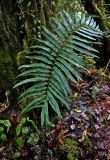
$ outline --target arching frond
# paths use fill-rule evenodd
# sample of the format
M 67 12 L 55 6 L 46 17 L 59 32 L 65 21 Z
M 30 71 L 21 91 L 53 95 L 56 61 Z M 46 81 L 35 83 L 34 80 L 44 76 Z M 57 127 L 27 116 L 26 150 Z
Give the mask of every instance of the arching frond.
M 29 98 L 32 100 L 23 108 L 22 113 L 28 112 L 34 108 L 41 108 L 41 123 L 42 127 L 48 124 L 48 110 L 49 104 L 59 117 L 61 117 L 61 115 L 58 101 L 60 101 L 68 108 L 71 102 L 71 97 L 70 99 L 71 92 L 71 88 L 69 87 L 67 79 L 71 80 L 73 82 L 78 83 L 76 82 L 82 79 L 78 73 L 78 70 L 85 67 L 85 63 L 83 59 L 80 58 L 80 55 L 84 55 L 94 57 L 98 57 L 94 53 L 98 52 L 97 50 L 91 47 L 91 44 L 95 42 L 97 37 L 101 37 L 103 33 L 100 30 L 96 23 L 92 17 L 87 17 L 84 13 L 80 18 L 76 12 L 72 17 L 71 15 L 65 11 L 61 12 L 58 18 L 52 18 L 51 26 L 53 31 L 51 31 L 46 28 L 45 27 L 42 34 L 46 39 L 38 39 L 38 44 L 31 47 L 34 51 L 29 53 L 26 57 L 33 63 L 24 65 L 19 68 L 23 68 L 25 70 L 18 77 L 24 77 L 24 80 L 18 83 L 15 87 L 29 83 L 33 82 L 33 86 L 29 88 L 19 97 L 19 101 L 22 102 L 26 99 Z

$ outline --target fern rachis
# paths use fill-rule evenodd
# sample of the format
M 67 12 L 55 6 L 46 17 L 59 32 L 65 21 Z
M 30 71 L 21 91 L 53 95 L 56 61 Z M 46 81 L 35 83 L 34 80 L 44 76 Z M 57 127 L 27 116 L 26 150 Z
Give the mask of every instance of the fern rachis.
M 93 52 L 97 53 L 97 50 L 91 47 L 91 44 L 95 42 L 97 37 L 101 37 L 102 33 L 96 23 L 91 17 L 86 17 L 83 13 L 81 19 L 76 12 L 72 18 L 70 14 L 65 11 L 62 12 L 64 13 L 60 13 L 60 19 L 52 18 L 52 22 L 51 27 L 52 25 L 53 32 L 45 28 L 42 34 L 46 39 L 37 39 L 38 44 L 30 48 L 34 51 L 29 53 L 30 54 L 25 57 L 31 60 L 33 63 L 21 66 L 20 69 L 27 69 L 18 76 L 26 79 L 17 84 L 15 87 L 17 87 L 26 83 L 33 82 L 33 86 L 26 90 L 19 98 L 20 102 L 23 102 L 26 98 L 31 98 L 31 101 L 23 108 L 22 113 L 28 112 L 34 108 L 38 108 L 38 107 L 42 109 L 41 114 L 41 123 L 42 127 L 47 125 L 49 120 L 48 121 L 49 115 L 48 110 L 49 104 L 52 109 L 56 112 L 59 117 L 61 117 L 60 109 L 58 103 L 60 101 L 67 107 L 69 107 L 71 100 L 70 96 L 71 94 L 71 90 L 68 84 L 67 78 L 68 79 L 76 83 L 81 79 L 80 75 L 79 75 L 77 70 L 85 67 L 85 63 L 83 59 L 78 55 L 84 55 L 88 56 L 97 57 Z M 27 76 L 31 78 L 25 78 Z

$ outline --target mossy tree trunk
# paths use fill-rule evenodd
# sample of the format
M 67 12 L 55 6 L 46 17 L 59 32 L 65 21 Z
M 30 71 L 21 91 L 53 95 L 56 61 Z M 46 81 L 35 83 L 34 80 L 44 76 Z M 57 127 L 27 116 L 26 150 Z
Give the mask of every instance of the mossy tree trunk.
M 86 11 L 90 14 L 94 16 L 94 15 L 98 16 L 96 18 L 96 20 L 100 27 L 105 33 L 105 37 L 104 35 L 102 43 L 103 43 L 103 44 L 101 48 L 99 49 L 101 54 L 99 55 L 101 59 L 100 63 L 102 66 L 106 65 L 108 61 L 110 58 L 110 13 L 109 15 L 110 11 L 110 7 L 109 5 L 110 1 L 108 0 L 81 0 L 84 6 Z
M 54 12 L 55 5 L 57 2 L 57 0 L 54 4 L 52 0 L 4 0 L 0 0 L 0 103 L 4 100 L 2 95 L 8 90 L 14 90 L 12 89 L 16 81 L 16 76 L 18 71 L 18 67 L 17 60 L 18 53 L 22 53 L 20 55 L 22 58 L 25 49 L 27 49 L 30 45 L 34 43 L 32 39 L 34 35 L 38 37 L 41 31 L 41 25 L 48 25 L 49 20 L 49 16 L 51 16 Z M 15 99 L 15 97 L 12 98 Z
M 16 17 L 16 6 L 14 2 L 14 0 L 1 0 L 0 3 L 0 102 L 2 102 L 6 99 L 2 99 L 3 95 L 8 90 L 12 90 L 13 86 L 15 83 L 15 79 L 17 71 L 16 56 L 16 54 L 21 46 L 19 39 L 19 35 Z

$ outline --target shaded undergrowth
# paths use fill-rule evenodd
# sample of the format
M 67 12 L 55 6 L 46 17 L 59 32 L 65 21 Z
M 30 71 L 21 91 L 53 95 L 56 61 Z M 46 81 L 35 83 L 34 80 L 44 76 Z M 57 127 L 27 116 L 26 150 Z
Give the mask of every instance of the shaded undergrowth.
M 93 66 L 85 73 L 83 73 L 84 80 L 76 85 L 76 84 L 70 82 L 70 85 L 73 91 L 72 100 L 73 100 L 72 104 L 68 110 L 63 111 L 63 118 L 61 121 L 53 119 L 54 125 L 50 124 L 47 131 L 44 131 L 37 128 L 36 121 L 38 122 L 37 116 L 35 115 L 34 110 L 30 117 L 21 117 L 16 109 L 8 110 L 10 109 L 3 110 L 2 115 L 5 114 L 5 119 L 7 119 L 6 123 L 0 120 L 0 135 L 4 133 L 6 137 L 0 141 L 0 159 L 4 158 L 8 160 L 14 159 L 33 160 L 33 159 L 38 160 L 61 160 L 65 159 L 70 160 L 109 160 L 110 154 L 110 138 L 109 140 L 110 134 L 110 77 L 109 72 L 107 75 L 102 69 L 98 70 Z

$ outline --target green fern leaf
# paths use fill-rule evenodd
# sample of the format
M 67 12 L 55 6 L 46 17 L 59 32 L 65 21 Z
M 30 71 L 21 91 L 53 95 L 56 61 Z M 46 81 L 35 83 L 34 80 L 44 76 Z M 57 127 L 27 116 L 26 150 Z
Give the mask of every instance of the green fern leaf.
M 72 92 L 70 87 L 68 83 L 68 79 L 76 84 L 80 79 L 81 81 L 80 73 L 77 71 L 81 69 L 85 69 L 86 65 L 85 61 L 81 58 L 84 55 L 93 57 L 97 57 L 98 51 L 92 47 L 92 44 L 98 44 L 95 39 L 102 37 L 103 33 L 100 31 L 99 27 L 92 17 L 84 14 L 80 16 L 75 12 L 72 17 L 68 12 L 64 11 L 56 18 L 51 18 L 52 22 L 51 25 L 52 31 L 48 29 L 43 27 L 42 36 L 43 34 L 43 39 L 36 39 L 38 43 L 35 45 L 30 47 L 30 51 L 26 57 L 30 62 L 30 64 L 23 65 L 18 69 L 22 72 L 17 76 L 25 79 L 15 85 L 14 88 L 29 83 L 33 85 L 30 87 L 20 95 L 19 100 L 20 103 L 28 99 L 29 103 L 25 105 L 21 113 L 23 114 L 30 111 L 35 108 L 41 108 L 41 126 L 47 128 L 49 121 L 49 107 L 51 107 L 56 114 L 61 118 L 61 115 L 59 103 L 60 102 L 68 108 L 71 104 L 71 96 Z

